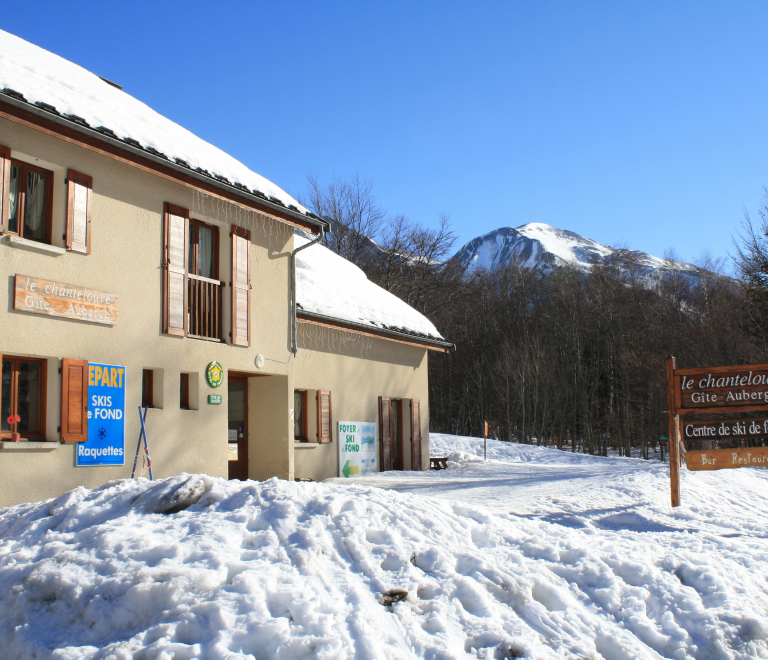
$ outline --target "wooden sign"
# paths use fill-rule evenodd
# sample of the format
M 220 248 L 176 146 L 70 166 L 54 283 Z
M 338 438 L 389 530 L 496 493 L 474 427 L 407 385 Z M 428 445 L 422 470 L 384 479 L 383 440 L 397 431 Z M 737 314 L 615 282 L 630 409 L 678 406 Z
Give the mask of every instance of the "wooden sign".
M 681 435 L 684 440 L 695 440 L 699 441 L 754 437 L 768 437 L 768 419 L 744 419 L 722 420 L 692 421 L 681 418 Z
M 768 410 L 768 364 L 739 367 L 718 367 L 674 370 L 674 386 L 676 393 L 676 407 L 680 414 L 711 412 L 732 412 L 754 410 Z
M 686 450 L 685 461 L 689 470 L 711 470 L 744 467 L 768 467 L 768 447 L 745 447 L 745 438 L 768 438 L 768 419 L 727 419 L 707 420 L 695 419 L 694 415 L 720 413 L 768 412 L 768 364 L 756 365 L 677 369 L 675 357 L 668 357 L 666 366 L 669 425 L 669 447 L 671 502 L 673 508 L 680 505 L 680 451 L 683 442 L 699 445 Z
M 768 447 L 738 447 L 731 449 L 688 450 L 685 457 L 686 465 L 689 470 L 712 470 L 745 467 L 768 467 Z
M 15 288 L 14 309 L 37 314 L 74 319 L 95 323 L 112 325 L 118 323 L 118 305 L 119 299 L 117 295 L 94 290 L 83 287 L 16 274 L 15 279 Z

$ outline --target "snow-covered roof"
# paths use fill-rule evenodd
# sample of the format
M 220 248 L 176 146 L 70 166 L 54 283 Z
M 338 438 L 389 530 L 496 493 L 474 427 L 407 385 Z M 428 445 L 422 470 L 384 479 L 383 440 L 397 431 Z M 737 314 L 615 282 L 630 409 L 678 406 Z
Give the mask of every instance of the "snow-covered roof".
M 370 281 L 360 268 L 320 244 L 316 244 L 297 253 L 296 258 L 297 303 L 300 310 L 309 314 L 320 315 L 344 322 L 445 342 L 432 322 L 401 299 Z M 294 238 L 296 247 L 306 244 L 310 240 L 298 234 Z
M 6 88 L 22 94 L 25 100 L 40 107 L 51 106 L 63 116 L 74 116 L 94 128 L 104 127 L 111 130 L 118 139 L 133 147 L 141 147 L 149 153 L 153 149 L 168 157 L 171 161 L 184 161 L 193 172 L 199 168 L 215 177 L 222 177 L 232 184 L 240 184 L 253 191 L 278 200 L 284 205 L 306 214 L 307 209 L 276 185 L 251 170 L 234 158 L 153 110 L 145 104 L 87 70 L 44 49 L 34 45 L 16 36 L 0 30 L 0 90 Z

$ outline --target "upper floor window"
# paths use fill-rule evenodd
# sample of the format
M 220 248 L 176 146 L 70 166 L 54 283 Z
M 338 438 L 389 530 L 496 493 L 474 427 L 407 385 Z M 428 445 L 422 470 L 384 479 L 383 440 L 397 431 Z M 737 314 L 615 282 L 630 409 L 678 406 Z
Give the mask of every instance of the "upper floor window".
M 189 219 L 189 241 L 188 270 L 190 274 L 212 279 L 218 279 L 218 228 L 198 220 Z
M 53 181 L 53 172 L 48 171 L 20 161 L 11 160 L 8 195 L 8 231 L 27 239 L 44 243 L 51 243 L 51 228 Z
M 222 316 L 222 284 L 219 280 L 219 228 L 189 217 L 189 210 L 166 203 L 164 215 L 164 228 L 165 244 L 163 268 L 166 272 L 163 291 L 164 304 L 163 311 L 163 328 L 165 333 L 213 341 L 223 341 Z

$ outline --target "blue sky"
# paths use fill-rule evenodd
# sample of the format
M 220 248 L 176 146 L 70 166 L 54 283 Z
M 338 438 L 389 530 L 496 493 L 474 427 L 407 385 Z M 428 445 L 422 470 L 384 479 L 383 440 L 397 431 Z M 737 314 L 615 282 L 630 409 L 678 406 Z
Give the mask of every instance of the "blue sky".
M 132 3 L 80 1 L 77 6 L 50 2 L 31 21 L 27 11 L 4 12 L 1 27 L 121 84 L 126 91 L 231 154 L 296 196 L 305 189 L 310 169 L 324 181 L 357 173 L 373 182 L 380 201 L 389 210 L 430 225 L 447 212 L 462 243 L 497 227 L 542 222 L 577 232 L 608 245 L 624 245 L 660 256 L 672 246 L 684 260 L 694 260 L 704 248 L 721 257 L 732 251 L 731 239 L 746 210 L 756 217 L 768 181 L 768 39 L 768 2 L 362 2 Z

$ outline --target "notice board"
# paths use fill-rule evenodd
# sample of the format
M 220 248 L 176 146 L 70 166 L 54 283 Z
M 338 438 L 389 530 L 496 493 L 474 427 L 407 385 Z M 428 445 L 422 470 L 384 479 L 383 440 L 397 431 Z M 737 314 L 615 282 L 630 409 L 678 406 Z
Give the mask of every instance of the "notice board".
M 88 402 L 87 406 L 88 424 L 88 441 L 78 444 L 76 454 L 76 466 L 125 465 L 125 412 L 126 370 L 124 366 L 89 363 L 88 380 Z
M 377 424 L 372 422 L 339 421 L 338 426 L 339 468 L 339 476 L 347 478 L 360 475 L 371 474 L 378 472 L 378 447 Z

